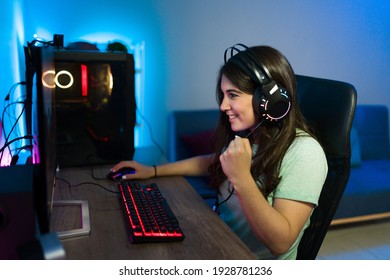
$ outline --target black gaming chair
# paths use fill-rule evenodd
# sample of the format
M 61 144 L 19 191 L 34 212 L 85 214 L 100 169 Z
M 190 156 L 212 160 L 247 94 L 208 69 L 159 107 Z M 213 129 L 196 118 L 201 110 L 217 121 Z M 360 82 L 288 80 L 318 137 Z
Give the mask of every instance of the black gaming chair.
M 356 90 L 353 85 L 344 82 L 297 75 L 297 89 L 298 101 L 304 116 L 308 122 L 312 124 L 316 131 L 320 141 L 324 148 L 328 164 L 328 174 L 321 193 L 318 207 L 316 207 L 312 215 L 310 226 L 306 229 L 299 245 L 297 259 L 315 259 L 321 246 L 340 201 L 349 178 L 350 172 L 350 132 L 355 111 L 357 96 Z

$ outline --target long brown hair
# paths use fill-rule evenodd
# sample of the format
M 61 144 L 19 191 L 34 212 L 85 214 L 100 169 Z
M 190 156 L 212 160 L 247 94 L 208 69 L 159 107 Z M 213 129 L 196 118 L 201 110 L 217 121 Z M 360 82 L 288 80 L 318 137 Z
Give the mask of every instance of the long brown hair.
M 251 143 L 258 143 L 258 148 L 252 159 L 251 174 L 256 181 L 260 180 L 261 186 L 261 190 L 264 196 L 270 194 L 276 187 L 281 179 L 279 173 L 282 160 L 287 150 L 297 135 L 296 130 L 298 127 L 312 135 L 312 134 L 302 115 L 299 107 L 297 103 L 296 90 L 296 81 L 294 72 L 288 60 L 277 50 L 268 46 L 257 46 L 245 51 L 251 51 L 252 55 L 260 64 L 265 66 L 274 80 L 289 91 L 291 99 L 291 108 L 287 116 L 277 122 L 267 122 L 263 124 L 252 133 L 249 139 Z M 227 115 L 221 111 L 213 142 L 215 154 L 210 163 L 209 168 L 211 175 L 211 185 L 218 190 L 220 186 L 227 178 L 222 169 L 219 158 L 225 147 L 234 139 L 236 132 L 232 131 Z M 220 69 L 217 82 L 216 95 L 218 104 L 221 105 L 224 96 L 221 87 L 221 80 L 223 75 L 227 78 L 241 91 L 253 95 L 258 85 L 238 66 L 228 60 Z M 254 112 L 260 122 L 261 118 L 257 108 L 253 105 Z

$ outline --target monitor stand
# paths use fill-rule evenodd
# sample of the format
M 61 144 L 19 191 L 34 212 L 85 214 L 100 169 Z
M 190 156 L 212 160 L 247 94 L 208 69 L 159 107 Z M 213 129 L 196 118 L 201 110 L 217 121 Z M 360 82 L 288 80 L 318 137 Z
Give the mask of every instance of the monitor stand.
M 76 206 L 80 208 L 81 218 L 81 228 L 74 229 L 63 231 L 57 231 L 57 235 L 59 239 L 65 239 L 74 237 L 78 237 L 82 236 L 89 235 L 91 229 L 90 224 L 89 206 L 88 201 L 82 200 L 55 200 L 57 201 L 53 201 L 53 207 L 55 207 Z

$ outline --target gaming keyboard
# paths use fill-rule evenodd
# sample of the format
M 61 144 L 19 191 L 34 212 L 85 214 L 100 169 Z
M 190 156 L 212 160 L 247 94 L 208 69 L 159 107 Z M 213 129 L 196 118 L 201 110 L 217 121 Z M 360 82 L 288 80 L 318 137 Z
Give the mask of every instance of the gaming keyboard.
M 179 225 L 179 223 L 175 215 L 172 211 L 166 200 L 161 193 L 156 183 L 144 185 L 133 181 L 123 181 L 118 184 L 120 195 L 120 199 L 125 215 L 127 221 L 130 234 L 130 242 L 133 243 L 159 242 L 180 241 L 184 240 L 184 235 Z

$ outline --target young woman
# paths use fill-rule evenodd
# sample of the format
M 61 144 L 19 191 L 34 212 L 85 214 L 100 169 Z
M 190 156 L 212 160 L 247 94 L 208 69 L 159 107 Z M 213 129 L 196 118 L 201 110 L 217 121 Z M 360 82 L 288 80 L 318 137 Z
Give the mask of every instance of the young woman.
M 211 185 L 217 189 L 219 195 L 217 205 L 219 215 L 257 256 L 262 259 L 276 258 L 281 259 L 295 259 L 299 242 L 305 229 L 310 221 L 310 216 L 317 203 L 327 172 L 327 164 L 324 152 L 303 117 L 297 103 L 295 74 L 287 59 L 277 50 L 268 46 L 259 46 L 250 48 L 240 44 L 225 50 L 225 64 L 221 67 L 218 78 L 216 97 L 221 111 L 219 122 L 214 135 L 214 154 L 199 156 L 155 167 L 147 166 L 135 161 L 123 161 L 114 166 L 111 170 L 116 171 L 124 167 L 132 167 L 136 173 L 128 175 L 122 179 L 143 179 L 155 176 L 168 176 L 173 175 L 196 176 L 211 175 Z M 230 49 L 231 57 L 227 60 L 226 55 Z

